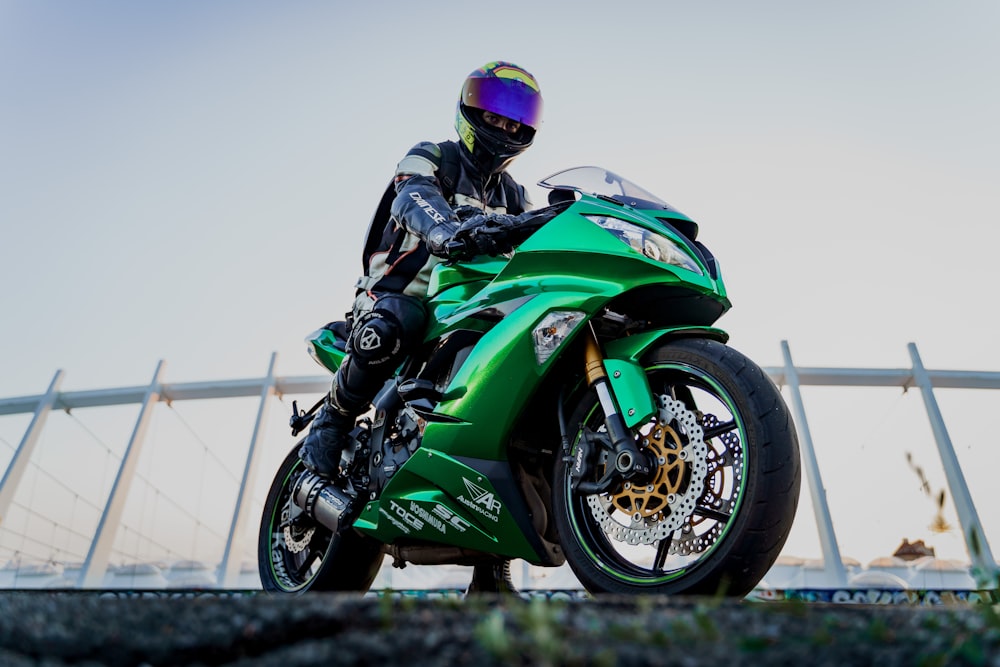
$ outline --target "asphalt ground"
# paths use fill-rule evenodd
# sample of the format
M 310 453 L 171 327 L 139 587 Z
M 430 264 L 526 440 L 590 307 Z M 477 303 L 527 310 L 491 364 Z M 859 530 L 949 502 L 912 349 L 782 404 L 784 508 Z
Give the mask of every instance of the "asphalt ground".
M 31 665 L 225 665 L 295 667 L 301 665 L 474 665 L 594 665 L 719 666 L 744 665 L 876 665 L 880 666 L 1000 665 L 1000 607 L 992 604 L 839 604 L 792 601 L 732 601 L 680 598 L 579 599 L 445 596 L 437 598 L 383 595 L 374 598 L 313 593 L 297 599 L 235 593 L 130 593 L 0 591 L 0 665 L 15 667 Z

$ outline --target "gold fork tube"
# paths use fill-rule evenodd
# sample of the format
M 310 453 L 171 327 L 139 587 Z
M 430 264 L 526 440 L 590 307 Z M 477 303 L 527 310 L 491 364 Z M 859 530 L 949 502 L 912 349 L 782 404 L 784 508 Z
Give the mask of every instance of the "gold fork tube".
M 603 362 L 603 357 L 594 331 L 591 326 L 585 344 L 585 366 L 588 384 L 592 386 L 598 381 L 607 377 Z

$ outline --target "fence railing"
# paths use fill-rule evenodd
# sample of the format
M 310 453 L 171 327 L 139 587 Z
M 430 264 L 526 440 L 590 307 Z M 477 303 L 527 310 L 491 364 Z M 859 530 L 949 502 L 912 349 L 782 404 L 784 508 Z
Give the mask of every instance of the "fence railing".
M 247 449 L 239 491 L 218 576 L 219 586 L 226 587 L 237 579 L 240 562 L 237 545 L 256 518 L 250 516 L 249 507 L 260 458 L 263 427 L 271 397 L 278 395 L 322 394 L 329 389 L 329 376 L 275 376 L 276 355 L 272 355 L 266 375 L 258 378 L 184 383 L 164 382 L 162 361 L 158 366 L 149 385 L 79 391 L 61 391 L 63 372 L 58 370 L 45 393 L 0 399 L 0 415 L 29 414 L 33 415 L 0 482 L 0 517 L 6 517 L 50 412 L 54 410 L 75 410 L 94 407 L 139 404 L 141 408 L 77 582 L 80 587 L 97 587 L 107 570 L 112 547 L 151 416 L 156 404 L 221 398 L 260 397 L 254 429 Z M 788 345 L 782 341 L 784 366 L 763 368 L 775 383 L 789 390 L 827 576 L 833 585 L 846 586 L 846 576 L 801 393 L 802 386 L 883 387 L 916 388 L 920 389 L 974 572 L 995 572 L 996 564 L 934 394 L 935 388 L 1000 389 L 1000 372 L 925 370 L 914 343 L 908 346 L 912 366 L 902 369 L 797 367 L 793 363 Z

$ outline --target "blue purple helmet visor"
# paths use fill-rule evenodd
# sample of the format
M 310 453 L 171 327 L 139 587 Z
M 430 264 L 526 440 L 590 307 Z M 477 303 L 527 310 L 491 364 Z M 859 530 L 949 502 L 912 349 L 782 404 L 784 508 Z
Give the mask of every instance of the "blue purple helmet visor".
M 468 78 L 463 87 L 461 100 L 464 105 L 488 111 L 512 119 L 537 130 L 541 120 L 543 102 L 537 83 L 532 76 L 522 69 L 512 65 L 492 62 L 492 67 L 483 68 Z

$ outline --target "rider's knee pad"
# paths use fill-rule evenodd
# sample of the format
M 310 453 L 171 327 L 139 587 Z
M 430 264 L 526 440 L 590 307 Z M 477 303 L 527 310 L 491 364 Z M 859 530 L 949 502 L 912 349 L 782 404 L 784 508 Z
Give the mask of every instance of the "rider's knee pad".
M 354 325 L 349 343 L 349 350 L 360 366 L 370 368 L 397 364 L 404 353 L 401 327 L 394 316 L 373 310 L 362 315 Z
M 354 356 L 358 366 L 365 369 L 395 368 L 422 338 L 427 320 L 426 310 L 420 300 L 406 295 L 390 293 L 378 295 L 369 311 L 359 314 L 353 326 L 347 350 Z

